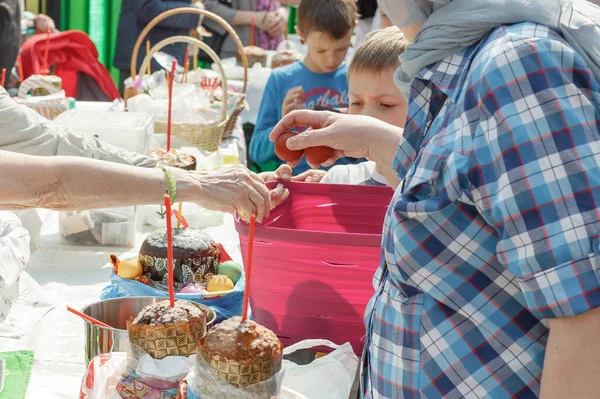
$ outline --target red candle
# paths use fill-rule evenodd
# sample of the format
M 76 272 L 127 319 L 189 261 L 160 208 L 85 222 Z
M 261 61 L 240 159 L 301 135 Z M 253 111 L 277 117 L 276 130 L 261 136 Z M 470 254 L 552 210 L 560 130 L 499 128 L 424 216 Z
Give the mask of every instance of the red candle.
M 184 74 L 182 78 L 182 83 L 187 83 L 187 78 L 189 67 L 189 47 L 186 47 L 184 63 Z
M 22 82 L 24 81 L 23 68 L 22 64 L 21 57 L 20 55 L 17 56 L 18 70 L 19 78 L 20 82 Z
M 164 204 L 166 208 L 166 221 L 167 227 L 166 232 L 167 236 L 167 240 L 168 280 L 169 298 L 171 307 L 174 307 L 175 302 L 174 297 L 174 275 L 173 253 L 172 230 L 172 214 L 171 203 L 169 194 L 165 194 L 164 199 Z
M 254 46 L 254 30 L 255 22 L 254 17 L 251 18 L 250 31 L 250 46 Z
M 173 210 L 173 216 L 175 216 L 184 228 L 189 228 L 189 224 L 185 218 L 182 214 L 180 215 L 179 211 L 174 209 Z
M 4 67 L 2 70 L 0 81 L 0 86 L 5 87 L 6 70 Z
M 174 59 L 172 62 L 171 72 L 169 76 L 168 87 L 168 113 L 167 136 L 167 152 L 169 152 L 171 147 L 171 126 L 172 104 L 172 98 L 173 84 L 176 66 L 177 61 Z M 170 215 L 170 211 L 168 214 Z
M 246 261 L 246 275 L 244 295 L 243 304 L 242 316 L 242 320 L 246 320 L 248 315 L 249 295 L 252 270 L 253 245 L 254 241 L 255 229 L 256 217 L 253 213 L 250 218 L 249 230 L 248 243 L 248 255 Z
M 49 66 L 48 62 L 49 52 L 50 32 L 50 30 L 48 30 L 47 33 L 46 42 L 46 46 L 44 56 L 44 68 L 43 73 L 44 75 L 48 75 L 49 73 Z
M 112 328 L 112 327 L 108 325 L 81 312 L 74 309 L 67 305 L 67 310 L 72 313 L 86 320 L 92 324 L 100 326 L 106 328 Z

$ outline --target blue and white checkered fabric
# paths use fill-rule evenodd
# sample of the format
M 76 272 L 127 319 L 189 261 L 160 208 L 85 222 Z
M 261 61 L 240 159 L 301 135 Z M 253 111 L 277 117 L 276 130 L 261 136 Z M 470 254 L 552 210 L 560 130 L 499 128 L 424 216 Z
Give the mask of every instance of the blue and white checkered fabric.
M 413 84 L 407 126 L 394 164 L 404 185 L 395 195 L 384 225 L 382 264 L 374 279 L 376 293 L 370 302 L 365 316 L 367 335 L 362 393 L 365 398 L 538 398 L 548 331 L 542 320 L 579 314 L 600 305 L 599 257 L 600 211 L 600 85 L 577 53 L 555 32 L 532 22 L 497 28 L 481 42 L 422 71 Z

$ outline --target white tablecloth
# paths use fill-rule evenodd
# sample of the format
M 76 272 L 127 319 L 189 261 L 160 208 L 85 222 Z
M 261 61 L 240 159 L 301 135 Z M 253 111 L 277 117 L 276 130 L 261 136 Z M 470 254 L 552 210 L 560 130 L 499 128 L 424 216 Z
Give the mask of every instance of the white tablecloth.
M 57 212 L 42 212 L 44 221 L 40 241 L 40 248 L 32 254 L 31 261 L 26 270 L 43 288 L 60 291 L 57 307 L 45 315 L 26 335 L 19 339 L 0 338 L 0 351 L 31 350 L 35 351 L 35 361 L 28 390 L 27 397 L 32 399 L 49 398 L 53 399 L 58 398 L 73 399 L 79 397 L 79 388 L 85 368 L 84 359 L 84 333 L 83 322 L 76 316 L 66 311 L 66 305 L 79 309 L 90 303 L 98 301 L 101 290 L 108 284 L 111 269 L 111 265 L 107 263 L 109 254 L 114 253 L 121 255 L 134 254 L 146 234 L 138 233 L 138 246 L 130 250 L 98 247 L 72 247 L 59 245 Z M 223 244 L 234 260 L 241 261 L 239 243 L 232 216 L 226 215 L 223 225 L 205 229 L 215 240 Z

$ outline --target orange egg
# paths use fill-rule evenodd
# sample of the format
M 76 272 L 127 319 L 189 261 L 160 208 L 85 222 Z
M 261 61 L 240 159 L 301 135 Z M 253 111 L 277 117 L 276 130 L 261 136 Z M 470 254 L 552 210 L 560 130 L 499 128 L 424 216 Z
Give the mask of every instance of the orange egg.
M 303 152 L 302 150 L 292 150 L 288 148 L 286 143 L 289 138 L 294 136 L 297 133 L 291 132 L 287 132 L 280 135 L 277 139 L 275 143 L 275 153 L 281 160 L 291 162 L 299 160 L 302 156 Z
M 315 166 L 320 165 L 329 159 L 334 155 L 334 151 L 332 148 L 325 146 L 319 146 L 315 147 L 309 147 L 304 150 L 304 155 L 308 163 Z

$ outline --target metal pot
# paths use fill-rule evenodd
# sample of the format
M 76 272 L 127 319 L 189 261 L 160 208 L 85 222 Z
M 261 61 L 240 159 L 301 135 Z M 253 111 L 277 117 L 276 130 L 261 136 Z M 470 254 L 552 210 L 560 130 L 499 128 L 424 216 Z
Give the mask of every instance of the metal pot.
M 165 300 L 165 298 L 159 297 L 123 297 L 96 302 L 86 306 L 81 311 L 85 314 L 97 320 L 105 323 L 113 327 L 112 329 L 101 327 L 84 320 L 85 336 L 85 361 L 86 367 L 96 355 L 104 353 L 117 352 L 127 352 L 129 347 L 128 333 L 126 327 L 126 322 L 131 316 L 135 316 L 146 306 Z M 215 321 L 216 315 L 214 311 L 207 306 L 190 301 L 190 303 L 207 310 L 207 329 Z

